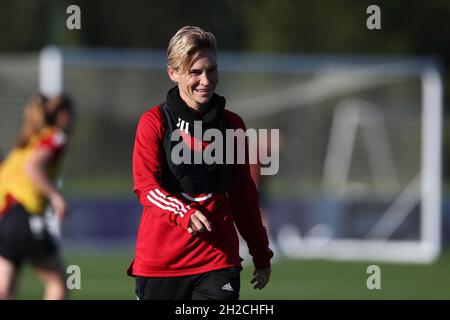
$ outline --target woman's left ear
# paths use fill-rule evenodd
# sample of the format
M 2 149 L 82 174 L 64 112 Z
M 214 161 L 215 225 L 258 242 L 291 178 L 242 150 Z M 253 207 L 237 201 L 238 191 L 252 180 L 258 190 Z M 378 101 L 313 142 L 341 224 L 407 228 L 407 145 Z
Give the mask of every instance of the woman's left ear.
M 167 72 L 169 77 L 174 83 L 178 85 L 178 82 L 176 80 L 175 72 L 169 65 L 167 68 Z

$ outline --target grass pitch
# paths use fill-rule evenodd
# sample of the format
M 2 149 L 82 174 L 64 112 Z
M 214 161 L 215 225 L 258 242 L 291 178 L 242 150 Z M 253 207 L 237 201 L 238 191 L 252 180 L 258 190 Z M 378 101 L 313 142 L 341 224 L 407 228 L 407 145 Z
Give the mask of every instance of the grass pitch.
M 292 300 L 315 299 L 450 299 L 450 250 L 446 249 L 435 263 L 428 265 L 379 263 L 373 262 L 335 262 L 316 260 L 281 260 L 274 262 L 271 282 L 264 290 L 254 290 L 250 284 L 251 274 L 253 270 L 250 264 L 244 265 L 244 269 L 241 275 L 241 299 L 281 299 Z M 133 279 L 127 276 L 125 272 L 133 254 L 132 250 L 122 250 L 118 252 L 105 252 L 93 251 L 81 254 L 77 252 L 66 252 L 65 261 L 67 265 L 78 265 L 81 270 L 81 289 L 70 291 L 70 299 L 98 299 L 103 300 L 116 299 L 135 299 Z M 22 272 L 21 280 L 19 286 L 19 299 L 40 299 L 43 293 L 43 287 L 30 269 L 26 267 Z M 367 267 L 373 264 L 378 265 L 381 269 L 381 289 L 368 290 L 366 283 L 367 279 L 370 275 L 366 273 Z

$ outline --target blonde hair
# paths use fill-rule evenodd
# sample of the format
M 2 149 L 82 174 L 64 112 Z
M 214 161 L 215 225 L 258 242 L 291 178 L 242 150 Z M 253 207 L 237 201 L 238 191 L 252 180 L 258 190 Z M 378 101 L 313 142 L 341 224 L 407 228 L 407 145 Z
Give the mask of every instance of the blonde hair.
M 16 144 L 17 147 L 22 148 L 26 146 L 32 137 L 38 133 L 43 129 L 45 125 L 46 109 L 47 98 L 42 95 L 37 95 L 30 100 L 25 107 L 23 115 L 23 124 L 19 135 Z
M 205 50 L 211 50 L 215 56 L 217 53 L 217 44 L 215 36 L 211 33 L 204 30 L 198 27 L 192 26 L 186 26 L 177 31 L 177 32 L 170 40 L 167 53 L 168 66 L 175 71 L 184 72 L 190 67 L 198 52 Z

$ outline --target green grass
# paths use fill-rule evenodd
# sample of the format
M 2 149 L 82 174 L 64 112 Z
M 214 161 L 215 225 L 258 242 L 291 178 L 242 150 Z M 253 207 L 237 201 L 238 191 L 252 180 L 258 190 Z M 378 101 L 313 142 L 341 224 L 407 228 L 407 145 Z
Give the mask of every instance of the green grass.
M 439 260 L 430 265 L 347 262 L 335 262 L 312 260 L 290 260 L 276 261 L 273 266 L 272 280 L 264 290 L 254 290 L 250 284 L 252 265 L 245 265 L 242 273 L 241 286 L 241 299 L 286 299 L 291 300 L 314 299 L 450 299 L 450 251 L 445 251 Z M 66 253 L 66 265 L 75 264 L 81 267 L 81 290 L 71 290 L 70 299 L 136 299 L 133 292 L 134 280 L 125 275 L 125 270 L 130 260 L 132 252 L 123 252 L 109 253 L 93 252 L 89 254 L 71 253 Z M 44 291 L 42 286 L 29 268 L 25 268 L 22 274 L 19 292 L 19 299 L 39 299 Z M 372 264 L 377 264 L 381 269 L 381 290 L 369 290 L 366 286 L 366 281 L 369 276 L 366 272 L 367 267 Z

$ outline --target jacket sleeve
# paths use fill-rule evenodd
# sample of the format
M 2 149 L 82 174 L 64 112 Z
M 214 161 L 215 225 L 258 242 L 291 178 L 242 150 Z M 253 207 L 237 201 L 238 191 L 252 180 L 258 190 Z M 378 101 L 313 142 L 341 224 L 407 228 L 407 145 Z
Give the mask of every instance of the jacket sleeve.
M 141 116 L 136 132 L 133 156 L 133 172 L 134 186 L 133 190 L 137 195 L 141 204 L 145 207 L 150 209 L 148 211 L 157 216 L 162 220 L 174 226 L 179 225 L 187 230 L 191 214 L 197 210 L 191 207 L 178 197 L 168 192 L 161 186 L 162 166 L 164 160 L 163 147 L 163 137 L 164 131 L 162 117 L 159 107 L 155 107 Z
M 228 195 L 235 224 L 242 237 L 246 241 L 256 269 L 262 269 L 270 267 L 270 260 L 273 256 L 273 252 L 269 248 L 269 243 L 266 230 L 262 222 L 261 215 L 259 208 L 258 193 L 254 182 L 251 176 L 248 156 L 247 155 L 245 164 L 235 164 L 231 166 L 231 170 L 230 183 L 228 189 Z M 230 126 L 234 129 L 242 129 L 245 133 L 246 129 L 242 119 L 233 113 L 229 118 Z M 245 153 L 248 155 L 248 142 L 246 138 Z

